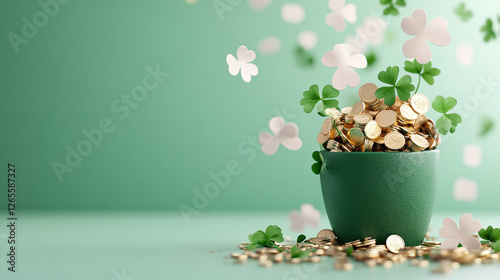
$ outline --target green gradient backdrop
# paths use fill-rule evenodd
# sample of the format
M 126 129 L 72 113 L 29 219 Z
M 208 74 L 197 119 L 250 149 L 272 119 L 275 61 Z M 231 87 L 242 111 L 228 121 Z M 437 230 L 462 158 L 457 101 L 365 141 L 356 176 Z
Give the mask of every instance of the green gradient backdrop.
M 327 1 L 301 1 L 306 11 L 305 21 L 296 25 L 283 22 L 280 16 L 282 1 L 276 1 L 263 12 L 256 12 L 243 1 L 220 19 L 213 7 L 213 1 L 201 1 L 192 5 L 179 1 L 96 1 L 73 1 L 61 6 L 59 12 L 15 53 L 7 36 L 11 31 L 20 35 L 24 17 L 31 19 L 40 8 L 36 1 L 0 1 L 0 52 L 0 157 L 4 166 L 11 160 L 18 166 L 18 207 L 25 209 L 177 209 L 180 203 L 192 204 L 194 188 L 201 189 L 212 180 L 208 173 L 225 169 L 228 162 L 238 161 L 240 173 L 232 177 L 228 186 L 212 199 L 206 209 L 297 209 L 301 203 L 308 202 L 323 210 L 319 179 L 310 170 L 312 150 L 317 149 L 316 137 L 322 121 L 317 116 L 304 114 L 299 104 L 302 92 L 312 83 L 329 84 L 334 70 L 318 63 L 322 54 L 352 34 L 365 16 L 382 12 L 378 1 L 353 1 L 358 7 L 358 21 L 339 34 L 323 22 L 328 10 Z M 422 86 L 420 91 L 432 97 L 438 94 L 454 95 L 461 104 L 480 85 L 479 76 L 500 82 L 500 40 L 484 43 L 478 30 L 486 18 L 500 13 L 498 1 L 465 1 L 474 10 L 474 17 L 465 24 L 453 13 L 456 1 L 410 1 L 400 16 L 390 18 L 386 41 L 373 49 L 380 59 L 374 67 L 358 71 L 363 82 L 376 82 L 377 73 L 388 65 L 403 65 L 402 43 L 410 37 L 401 32 L 400 21 L 417 7 L 426 9 L 430 18 L 442 16 L 448 19 L 453 40 L 447 48 L 431 47 L 434 65 L 442 69 L 434 87 Z M 441 178 L 436 209 L 471 209 L 500 210 L 498 199 L 498 128 L 487 138 L 479 138 L 480 121 L 484 115 L 497 116 L 500 88 L 497 84 L 493 94 L 474 109 L 452 137 L 447 138 L 441 147 Z M 274 156 L 267 156 L 250 144 L 267 125 L 272 116 L 283 114 L 286 119 L 298 124 L 304 145 L 298 152 L 280 148 Z M 64 162 L 67 144 L 74 148 L 84 137 L 81 131 L 97 128 L 103 118 L 109 118 L 115 127 L 72 172 L 64 174 L 62 183 L 58 180 L 51 165 L 55 161 Z M 169 74 L 124 120 L 111 110 L 111 104 L 139 84 L 147 74 L 146 66 L 157 66 Z M 259 74 L 248 84 L 228 73 L 225 57 L 229 53 L 235 54 L 240 44 L 256 51 Z M 314 52 L 317 62 L 310 70 L 298 67 L 293 55 L 298 33 L 304 30 L 314 30 L 320 37 Z M 453 182 L 459 177 L 476 180 L 480 197 L 473 203 L 454 201 Z M 476 143 L 485 149 L 482 165 L 477 168 L 466 167 L 462 161 L 462 148 L 468 143 Z M 455 60 L 455 47 L 462 42 L 475 46 L 476 55 L 473 66 L 465 68 Z M 270 35 L 276 35 L 282 42 L 282 50 L 274 56 L 265 56 L 257 51 L 258 40 Z M 349 106 L 355 101 L 357 89 L 347 89 L 340 94 L 341 106 Z M 5 168 L 0 173 L 1 182 L 7 181 Z M 354 176 L 363 170 L 352 170 Z

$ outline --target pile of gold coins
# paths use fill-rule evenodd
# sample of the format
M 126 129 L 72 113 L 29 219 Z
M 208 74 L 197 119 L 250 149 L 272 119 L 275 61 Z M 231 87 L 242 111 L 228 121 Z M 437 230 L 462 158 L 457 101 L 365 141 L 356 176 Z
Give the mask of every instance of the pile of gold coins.
M 367 152 L 396 152 L 400 151 L 407 152 L 415 152 L 434 149 L 440 144 L 441 139 L 433 121 L 424 115 L 430 110 L 430 101 L 425 95 L 418 93 L 411 96 L 408 101 L 401 101 L 397 96 L 395 104 L 388 106 L 380 99 L 376 99 L 375 92 L 378 87 L 370 82 L 361 86 L 358 93 L 361 101 L 356 103 L 351 107 L 343 108 L 336 119 L 330 117 L 325 120 L 317 139 L 318 143 L 322 144 L 325 149 L 331 152 L 352 152 L 356 151 Z
M 368 267 L 382 266 L 390 269 L 394 263 L 402 263 L 409 261 L 412 265 L 424 268 L 429 266 L 433 262 L 439 264 L 432 267 L 432 273 L 447 273 L 463 265 L 476 264 L 489 264 L 500 261 L 500 253 L 495 253 L 489 243 L 483 244 L 481 249 L 468 251 L 464 246 L 451 250 L 440 249 L 440 242 L 431 240 L 424 241 L 420 246 L 405 246 L 404 240 L 399 235 L 391 235 L 385 241 L 385 245 L 377 245 L 375 239 L 367 237 L 362 240 L 355 240 L 342 245 L 338 241 L 333 231 L 329 229 L 323 229 L 316 236 L 296 245 L 303 251 L 309 251 L 307 258 L 292 258 L 290 250 L 296 244 L 277 244 L 282 251 L 275 248 L 260 248 L 253 250 L 245 250 L 249 243 L 243 243 L 238 246 L 245 253 L 234 253 L 230 255 L 238 263 L 243 263 L 250 259 L 258 260 L 263 267 L 270 267 L 274 264 L 284 263 L 298 264 L 302 262 L 318 263 L 325 258 L 331 259 L 335 268 L 341 270 L 352 270 L 354 266 L 353 261 L 363 263 Z M 434 239 L 429 237 L 425 238 Z

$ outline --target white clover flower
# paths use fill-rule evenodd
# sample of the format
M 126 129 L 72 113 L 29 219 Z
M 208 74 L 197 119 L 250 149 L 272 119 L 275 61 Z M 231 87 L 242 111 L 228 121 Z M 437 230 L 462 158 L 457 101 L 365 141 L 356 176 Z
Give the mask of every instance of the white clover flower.
M 478 192 L 478 187 L 476 182 L 475 181 L 464 178 L 459 178 L 454 182 L 453 197 L 458 201 L 462 201 L 471 202 L 475 201 L 478 197 L 479 193 Z
M 259 136 L 259 142 L 262 146 L 261 148 L 264 153 L 268 155 L 274 154 L 278 150 L 280 142 L 285 148 L 292 150 L 299 150 L 302 146 L 302 142 L 298 135 L 299 131 L 297 125 L 291 122 L 285 123 L 284 119 L 280 117 L 273 117 L 269 123 L 269 127 L 274 134 L 274 135 L 268 132 L 262 132 Z
M 258 75 L 258 69 L 256 65 L 251 63 L 255 58 L 256 56 L 254 51 L 248 50 L 246 46 L 240 46 L 237 51 L 237 59 L 231 54 L 227 54 L 226 60 L 228 67 L 229 73 L 234 76 L 235 76 L 239 73 L 241 68 L 241 75 L 243 80 L 247 83 L 251 81 L 251 77 Z
M 300 212 L 296 210 L 291 210 L 288 216 L 291 224 L 291 228 L 293 231 L 302 232 L 305 225 L 309 225 L 315 228 L 319 226 L 320 214 L 318 210 L 314 208 L 314 206 L 310 204 L 303 204 L 300 209 Z
M 350 52 L 349 46 L 344 44 L 337 44 L 333 47 L 333 51 L 328 51 L 323 55 L 321 60 L 324 65 L 328 67 L 338 67 L 334 74 L 332 78 L 332 86 L 338 90 L 342 90 L 346 88 L 346 86 L 353 87 L 357 86 L 360 82 L 360 78 L 358 74 L 350 68 L 364 68 L 367 66 L 367 62 L 366 57 L 362 54 L 357 54 L 351 55 Z
M 466 213 L 461 216 L 459 223 L 460 229 L 454 220 L 450 218 L 445 218 L 442 223 L 443 227 L 439 231 L 439 236 L 446 240 L 441 243 L 441 249 L 453 249 L 457 247 L 460 241 L 461 245 L 469 250 L 478 249 L 482 248 L 479 240 L 475 238 L 470 236 L 470 234 L 476 234 L 481 228 L 481 222 L 478 220 L 473 220 L 471 213 Z
M 445 29 L 449 26 L 447 20 L 442 17 L 437 17 L 431 20 L 426 28 L 427 15 L 423 9 L 418 9 L 413 12 L 411 17 L 405 17 L 401 23 L 401 27 L 404 32 L 409 35 L 415 35 L 415 37 L 405 42 L 403 46 L 403 52 L 406 57 L 410 59 L 416 58 L 417 61 L 421 64 L 427 64 L 431 59 L 431 52 L 427 42 L 428 41 L 438 46 L 447 46 L 451 41 L 451 34 Z
M 336 31 L 341 31 L 345 30 L 346 26 L 345 20 L 350 23 L 355 23 L 357 19 L 356 12 L 356 6 L 352 3 L 345 5 L 346 0 L 330 0 L 329 5 L 330 9 L 334 12 L 328 14 L 325 18 L 326 25 L 333 26 Z

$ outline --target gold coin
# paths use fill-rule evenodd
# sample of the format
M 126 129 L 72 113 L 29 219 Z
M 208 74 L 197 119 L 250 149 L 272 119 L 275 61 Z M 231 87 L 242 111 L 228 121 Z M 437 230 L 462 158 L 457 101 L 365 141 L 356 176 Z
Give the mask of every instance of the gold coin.
M 320 239 L 326 239 L 333 242 L 334 241 L 335 241 L 337 237 L 333 231 L 329 229 L 324 229 L 320 231 L 319 231 L 316 237 L 316 238 Z
M 324 144 L 327 140 L 328 141 L 330 134 L 326 134 L 326 135 L 321 132 L 320 132 L 317 138 L 317 142 L 320 144 Z
M 368 122 L 372 120 L 372 116 L 366 113 L 361 113 L 357 115 L 354 118 L 355 123 L 362 125 L 366 125 Z
M 388 127 L 396 123 L 397 119 L 397 114 L 395 111 L 389 110 L 385 110 L 383 111 L 382 111 L 378 114 L 377 115 L 375 119 L 378 125 L 383 128 Z
M 371 83 L 366 83 L 359 88 L 358 94 L 361 100 L 362 101 L 366 103 L 373 103 L 377 101 L 377 99 L 375 95 L 375 92 L 378 88 L 375 84 Z
M 426 138 L 420 135 L 416 134 L 412 134 L 411 136 L 410 134 L 410 140 L 413 144 L 422 149 L 425 149 L 429 147 L 429 143 Z
M 395 103 L 394 104 L 390 106 L 390 109 L 395 111 L 399 110 L 399 109 L 403 103 L 403 101 L 398 97 L 400 96 L 396 96 L 395 101 Z
M 406 104 L 401 105 L 400 109 L 399 109 L 401 116 L 408 120 L 414 120 L 418 117 L 418 113 L 416 113 L 408 103 L 404 103 Z
M 405 139 L 403 135 L 400 133 L 395 131 L 386 135 L 384 139 L 385 146 L 389 149 L 394 150 L 398 150 L 402 148 L 405 144 Z
M 415 120 L 413 126 L 414 128 L 418 130 L 423 124 L 427 122 L 427 118 L 426 116 L 422 114 L 423 115 L 418 116 Z
M 389 251 L 393 253 L 398 253 L 400 249 L 404 249 L 405 247 L 405 243 L 403 239 L 398 235 L 392 234 L 394 235 L 390 235 L 386 240 L 386 246 Z
M 334 139 L 339 135 L 336 129 L 331 129 L 330 131 L 330 135 L 329 137 L 330 139 Z
M 352 107 L 348 115 L 348 116 L 352 118 L 357 115 L 361 113 L 365 108 L 365 104 L 362 102 L 356 102 Z
M 321 133 L 329 135 L 332 127 L 333 122 L 332 118 L 327 118 L 324 122 L 321 128 Z
M 382 131 L 381 127 L 378 124 L 375 120 L 370 120 L 366 125 L 364 130 L 365 130 L 366 137 L 373 140 L 379 137 Z
M 354 128 L 350 130 L 349 131 L 347 134 L 347 137 L 350 143 L 354 146 L 360 146 L 363 144 L 365 139 L 363 131 L 357 128 Z
M 350 113 L 352 107 L 346 107 L 341 109 L 342 114 L 347 115 Z
M 425 95 L 418 93 L 410 97 L 409 103 L 414 111 L 420 114 L 424 114 L 428 112 L 430 108 L 430 104 L 429 100 Z

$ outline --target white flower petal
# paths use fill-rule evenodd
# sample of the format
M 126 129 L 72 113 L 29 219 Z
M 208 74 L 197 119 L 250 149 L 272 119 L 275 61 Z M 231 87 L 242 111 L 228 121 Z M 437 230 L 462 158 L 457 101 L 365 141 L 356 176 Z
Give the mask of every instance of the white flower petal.
M 226 58 L 226 61 L 228 65 L 228 69 L 230 74 L 234 76 L 238 74 L 240 69 L 240 65 L 239 61 L 233 56 L 234 55 L 228 54 Z
M 299 133 L 298 127 L 295 123 L 289 122 L 290 123 L 286 123 L 279 133 L 276 134 L 276 136 L 280 139 L 290 138 L 297 137 Z
M 471 66 L 474 59 L 474 48 L 467 44 L 461 43 L 457 45 L 456 50 L 456 58 L 459 63 L 466 67 Z
M 298 150 L 302 147 L 302 142 L 300 138 L 299 137 L 295 137 L 293 138 L 286 138 L 280 139 L 281 144 L 286 148 L 293 151 Z
M 340 90 L 341 90 L 345 89 L 347 85 L 350 87 L 356 87 L 360 82 L 360 78 L 358 74 L 356 72 L 349 68 L 344 66 L 339 66 L 332 78 L 332 85 L 335 89 Z
M 479 240 L 467 235 L 462 235 L 460 238 L 461 244 L 466 248 L 469 250 L 481 249 L 481 243 Z
M 478 220 L 473 220 L 472 214 L 468 213 L 464 213 L 461 217 L 459 221 L 460 232 L 463 234 L 474 234 L 478 232 L 481 228 L 481 222 Z
M 254 10 L 261 11 L 265 10 L 272 2 L 272 0 L 248 0 L 248 3 L 250 7 L 254 9 Z
M 237 55 L 238 61 L 240 61 L 242 63 L 247 63 L 252 61 L 255 60 L 256 55 L 254 51 L 250 50 L 248 50 L 246 46 L 243 45 L 239 47 L 237 51 Z
M 273 138 L 273 140 L 271 142 L 264 144 L 263 143 L 261 148 L 264 153 L 268 155 L 270 155 L 275 154 L 279 147 L 279 140 L 278 142 L 276 138 Z
M 273 133 L 277 136 L 279 135 L 281 131 L 285 126 L 285 121 L 282 117 L 276 116 L 278 117 L 273 117 L 269 122 L 269 127 Z
M 302 31 L 298 36 L 298 41 L 299 43 L 304 49 L 309 50 L 314 49 L 317 43 L 318 39 L 318 38 L 317 34 L 313 31 Z
M 454 186 L 453 195 L 455 199 L 455 200 L 460 201 L 472 202 L 476 200 L 478 196 L 478 188 L 476 182 L 465 178 L 459 178 L 454 182 Z
M 347 0 L 330 0 L 328 4 L 329 8 L 333 11 L 340 12 L 344 6 L 346 1 Z
M 356 10 L 356 6 L 353 4 L 347 4 L 342 10 L 342 15 L 344 19 L 350 23 L 354 23 L 357 21 Z
M 319 223 L 320 216 L 320 212 L 316 209 L 310 204 L 306 203 L 301 206 L 300 212 L 302 216 L 302 221 L 303 219 L 304 223 L 308 224 L 313 227 L 318 227 Z
M 295 24 L 299 23 L 303 21 L 305 17 L 305 12 L 301 4 L 284 4 L 281 9 L 281 13 L 282 19 L 286 22 L 292 23 Z
M 443 241 L 441 244 L 441 249 L 443 249 L 448 250 L 457 248 L 458 245 L 460 240 L 458 237 L 454 237 Z
M 346 26 L 345 21 L 341 14 L 337 13 L 329 13 L 325 18 L 326 25 L 333 26 L 336 31 L 340 32 L 344 30 Z
M 248 83 L 249 82 L 251 81 L 251 77 L 254 76 L 256 76 L 258 73 L 258 69 L 256 65 L 254 64 L 248 63 L 246 63 L 241 66 L 241 74 L 244 81 Z
M 456 223 L 453 219 L 449 218 L 445 218 L 442 223 L 444 225 L 443 226 L 439 231 L 439 235 L 440 237 L 445 239 L 457 236 L 459 235 L 459 231 L 458 227 Z
M 258 48 L 260 52 L 267 55 L 271 55 L 276 53 L 280 51 L 282 46 L 280 39 L 275 36 L 269 36 L 260 40 L 258 44 Z
M 402 30 L 407 34 L 410 35 L 419 35 L 424 33 L 427 18 L 426 13 L 425 11 L 421 9 L 417 9 L 412 13 L 412 17 L 406 17 L 402 20 L 401 25 Z
M 267 144 L 273 141 L 275 137 L 275 136 L 271 134 L 268 132 L 263 132 L 259 135 L 258 140 L 260 144 Z
M 346 66 L 352 67 L 355 68 L 366 68 L 367 64 L 367 62 L 366 57 L 362 54 L 356 54 L 350 57 L 350 61 Z
M 473 167 L 477 167 L 481 165 L 483 151 L 481 147 L 477 145 L 469 144 L 463 147 L 463 162 L 468 166 Z
M 445 29 L 449 26 L 447 20 L 441 17 L 437 17 L 430 21 L 428 26 L 425 31 L 425 36 L 428 41 L 438 46 L 447 46 L 451 41 L 451 34 Z
M 405 42 L 403 46 L 403 52 L 406 57 L 410 59 L 416 58 L 417 61 L 421 64 L 425 64 L 429 62 L 431 58 L 431 52 L 429 47 L 426 42 L 425 38 L 421 36 L 417 36 Z
M 288 216 L 291 224 L 291 228 L 293 231 L 297 231 L 299 232 L 303 231 L 304 227 L 304 223 L 300 214 L 297 210 L 291 210 Z

